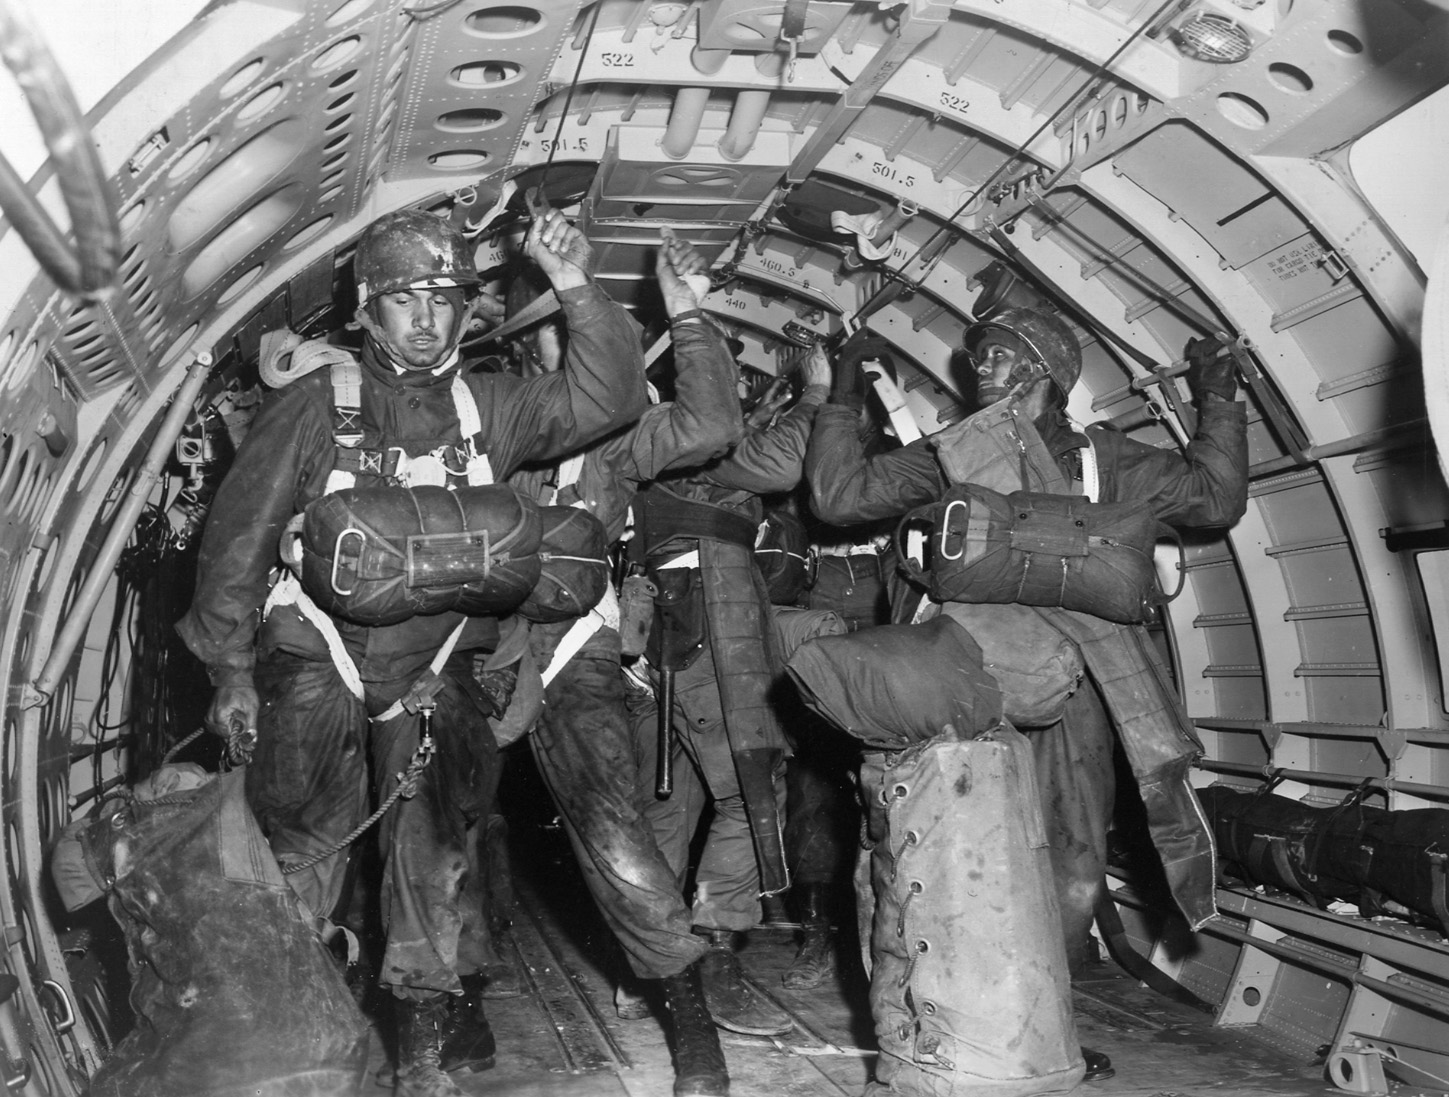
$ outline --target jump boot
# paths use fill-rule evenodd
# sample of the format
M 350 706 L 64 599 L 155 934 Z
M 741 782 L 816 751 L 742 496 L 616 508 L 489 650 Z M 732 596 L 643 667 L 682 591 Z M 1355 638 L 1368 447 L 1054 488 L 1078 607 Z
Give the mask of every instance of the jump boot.
M 732 930 L 708 929 L 703 934 L 709 942 L 709 949 L 698 962 L 705 1000 L 710 1017 L 721 1027 L 743 1034 L 768 1036 L 786 1034 L 794 1024 L 788 1014 L 756 995 L 746 982 L 742 968 L 734 950 Z
M 439 994 L 420 1001 L 398 1000 L 395 1004 L 397 1023 L 398 1065 L 396 1073 L 396 1092 L 399 1097 L 464 1097 L 463 1092 L 442 1068 L 442 1051 L 449 1014 L 447 995 Z
M 673 1091 L 675 1097 L 729 1097 L 729 1079 L 716 1028 L 706 1005 L 701 980 L 700 961 L 696 961 L 677 974 L 663 978 L 666 1007 L 671 1018 L 674 1035 L 675 1079 Z
M 448 1015 L 442 1026 L 443 1041 L 440 1067 L 446 1072 L 483 1070 L 494 1066 L 496 1042 L 483 1007 L 484 988 L 482 974 L 462 976 L 463 996 L 447 996 Z
M 836 972 L 836 962 L 833 938 L 828 911 L 829 888 L 825 884 L 802 885 L 799 900 L 799 914 L 803 932 L 801 944 L 793 961 L 781 977 L 783 985 L 791 989 L 812 989 L 818 987 Z

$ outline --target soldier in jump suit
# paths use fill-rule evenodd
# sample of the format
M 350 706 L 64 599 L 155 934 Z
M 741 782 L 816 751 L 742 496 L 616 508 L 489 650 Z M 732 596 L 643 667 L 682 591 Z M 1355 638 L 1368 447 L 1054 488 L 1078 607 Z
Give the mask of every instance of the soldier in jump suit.
M 647 654 L 672 703 L 668 707 L 676 743 L 689 764 L 678 766 L 679 786 L 668 799 L 654 801 L 648 810 L 661 846 L 683 887 L 691 835 L 708 796 L 715 812 L 697 871 L 693 923 L 710 945 L 701 963 L 704 992 L 717 1025 L 756 1036 L 788 1032 L 790 1017 L 750 991 L 734 950 L 735 936 L 758 922 L 761 895 L 778 893 L 789 885 L 781 835 L 786 745 L 769 694 L 782 671 L 773 641 L 768 594 L 753 557 L 754 538 L 763 516 L 762 495 L 788 491 L 800 483 L 805 448 L 817 408 L 828 393 L 829 363 L 821 349 L 807 359 L 801 399 L 770 428 L 750 430 L 727 457 L 690 473 L 662 478 L 639 497 L 637 551 L 660 590 L 661 615 L 655 626 L 657 645 Z M 653 744 L 659 713 L 653 701 L 631 697 L 640 744 Z
M 1246 417 L 1230 359 L 1220 356 L 1215 338 L 1190 344 L 1187 381 L 1199 409 L 1196 433 L 1183 454 L 1143 444 L 1109 429 L 1075 430 L 1066 419 L 1065 402 L 1081 371 L 1081 353 L 1074 333 L 1054 311 L 1015 307 L 968 328 L 963 341 L 976 375 L 978 404 L 984 409 L 1013 400 L 1036 446 L 1040 475 L 1052 482 L 987 486 L 1070 492 L 1083 481 L 1083 451 L 1090 446 L 1097 459 L 1101 501 L 1145 500 L 1160 521 L 1176 527 L 1226 527 L 1243 515 L 1247 497 Z M 1063 720 L 1031 735 L 1069 964 L 1074 974 L 1085 958 L 1088 934 L 1106 869 L 1107 833 L 1114 801 L 1113 732 L 1133 756 L 1129 735 L 1185 762 L 1196 740 L 1145 654 L 1139 626 L 1100 625 L 1068 636 L 1082 645 L 1089 677 L 1068 701 Z M 940 498 L 949 484 L 935 437 L 868 459 L 861 448 L 853 408 L 831 404 L 818 417 L 806 464 L 816 512 L 823 520 L 842 524 L 891 517 Z M 1179 904 L 1195 925 L 1212 913 L 1211 843 L 1183 773 L 1169 781 L 1137 772 L 1154 835 Z M 1106 1056 L 1084 1049 L 1088 1080 L 1113 1073 Z M 1051 609 L 1052 621 L 1067 624 L 1069 616 Z
M 673 869 L 661 851 L 643 813 L 654 795 L 652 768 L 638 765 L 626 705 L 616 596 L 612 590 L 587 617 L 532 627 L 533 650 L 546 682 L 546 705 L 530 739 L 537 766 L 554 799 L 591 894 L 638 978 L 662 981 L 674 1032 L 676 1096 L 725 1097 L 730 1082 L 717 1034 L 706 1010 L 697 964 L 707 944 L 691 931 L 691 918 Z M 597 443 L 558 465 L 524 470 L 513 479 L 544 504 L 580 506 L 601 519 L 611 542 L 623 535 L 631 502 L 642 484 L 668 472 L 703 464 L 726 453 L 742 436 L 737 390 L 738 370 L 721 333 L 697 306 L 708 288 L 707 263 L 686 243 L 666 228 L 655 268 L 671 328 L 675 372 L 673 401 L 651 405 L 633 427 Z M 559 342 L 549 334 L 534 340 L 542 371 L 557 369 Z
M 216 690 L 206 722 L 219 735 L 256 729 L 255 755 L 247 777 L 248 798 L 282 865 L 301 864 L 347 834 L 366 812 L 369 753 L 378 798 L 389 794 L 419 744 L 418 703 L 430 696 L 437 755 L 422 772 L 416 796 L 399 801 L 383 820 L 383 912 L 387 938 L 380 979 L 398 1000 L 399 1092 L 422 1097 L 455 1097 L 461 1092 L 439 1065 L 450 1000 L 460 993 L 458 946 L 466 826 L 491 802 L 497 778 L 497 750 L 485 718 L 498 715 L 470 672 L 474 653 L 493 649 L 500 635 L 496 619 L 447 612 L 372 628 L 307 610 L 305 602 L 267 598 L 280 537 L 291 518 L 325 493 L 340 462 L 350 462 L 357 486 L 462 485 L 506 477 L 523 462 L 562 454 L 633 421 L 646 405 L 641 351 L 628 316 L 591 281 L 588 241 L 555 210 L 534 219 L 524 249 L 552 281 L 572 336 L 567 364 L 559 373 L 528 380 L 467 370 L 458 346 L 471 313 L 497 303 L 476 293 L 478 277 L 466 242 L 448 222 L 427 212 L 408 210 L 382 216 L 363 233 L 354 261 L 359 303 L 356 319 L 366 333 L 355 392 L 338 393 L 325 369 L 299 378 L 266 400 L 219 491 L 204 534 L 194 603 L 177 628 L 207 667 Z M 344 851 L 291 878 L 314 915 L 327 917 L 338 899 Z M 453 651 L 437 674 L 428 667 L 457 629 Z M 350 447 L 339 443 L 340 418 L 361 437 Z

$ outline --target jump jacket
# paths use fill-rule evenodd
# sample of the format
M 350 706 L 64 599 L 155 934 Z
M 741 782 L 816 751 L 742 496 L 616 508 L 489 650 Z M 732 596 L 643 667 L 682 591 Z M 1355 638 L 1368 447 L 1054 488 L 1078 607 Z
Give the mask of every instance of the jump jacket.
M 335 462 L 331 382 L 326 371 L 317 371 L 268 396 L 214 501 L 202 541 L 195 598 L 177 628 L 187 645 L 208 667 L 215 685 L 249 680 L 254 663 L 258 628 L 281 535 L 288 520 L 322 494 Z M 560 456 L 637 418 L 646 405 L 641 349 L 628 315 L 598 287 L 591 285 L 559 292 L 571 338 L 563 371 L 527 380 L 500 373 L 464 372 L 481 417 L 479 448 L 487 454 L 496 480 L 504 479 L 526 461 Z M 399 373 L 381 358 L 369 339 L 362 354 L 362 447 L 374 449 L 402 448 L 411 457 L 464 442 L 450 386 L 462 363 L 439 373 Z M 399 678 L 424 668 L 460 620 L 460 614 L 444 613 L 377 628 L 336 622 L 364 682 Z M 273 613 L 260 644 L 323 660 L 328 657 L 320 635 L 296 613 Z M 497 627 L 491 619 L 474 618 L 459 641 L 458 650 L 487 648 L 494 642 Z M 384 478 L 358 474 L 358 487 L 383 486 Z

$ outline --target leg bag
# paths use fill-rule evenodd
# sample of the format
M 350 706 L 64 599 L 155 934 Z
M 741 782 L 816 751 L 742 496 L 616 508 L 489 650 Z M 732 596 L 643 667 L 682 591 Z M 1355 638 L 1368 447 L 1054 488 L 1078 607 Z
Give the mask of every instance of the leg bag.
M 1030 748 L 1022 735 L 1006 725 L 987 737 L 966 741 L 935 739 L 895 755 L 876 791 L 886 822 L 871 865 L 877 904 L 873 927 L 871 1001 L 880 1050 L 876 1091 L 922 1097 L 1009 1097 L 1066 1092 L 1082 1081 L 1084 1070 L 1071 1011 L 1070 984 Z

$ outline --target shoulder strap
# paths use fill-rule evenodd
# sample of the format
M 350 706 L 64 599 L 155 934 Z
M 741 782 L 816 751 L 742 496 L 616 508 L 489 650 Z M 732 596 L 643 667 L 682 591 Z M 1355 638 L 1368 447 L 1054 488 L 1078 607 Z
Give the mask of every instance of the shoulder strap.
M 340 456 L 341 451 L 357 449 L 363 440 L 361 406 L 361 368 L 356 359 L 350 356 L 330 362 L 329 368 L 332 391 L 332 430 L 336 453 Z M 328 494 L 353 487 L 356 481 L 355 472 L 341 467 L 341 462 L 335 461 L 324 490 Z
M 453 377 L 451 392 L 463 439 L 462 448 L 466 455 L 466 474 L 469 486 L 484 486 L 493 484 L 495 480 L 488 458 L 482 447 L 482 426 L 476 398 L 460 372 Z
M 559 465 L 556 485 L 551 498 L 551 505 L 557 505 L 562 492 L 579 481 L 585 457 L 584 452 L 578 452 L 564 459 Z
M 1099 460 L 1094 440 L 1091 433 L 1083 431 L 1087 444 L 1081 451 L 1083 490 L 1087 498 L 1092 502 L 1099 502 L 1101 489 Z

